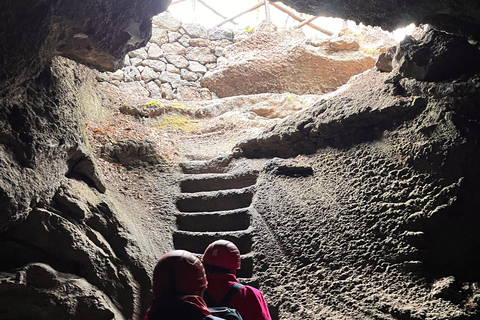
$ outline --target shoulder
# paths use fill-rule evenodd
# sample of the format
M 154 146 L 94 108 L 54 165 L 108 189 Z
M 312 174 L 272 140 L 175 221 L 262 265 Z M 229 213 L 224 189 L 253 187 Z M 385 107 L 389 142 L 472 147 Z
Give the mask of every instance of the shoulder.
M 239 289 L 240 296 L 241 296 L 246 300 L 253 300 L 257 301 L 263 304 L 265 300 L 261 291 L 255 288 L 250 286 L 244 285 L 243 287 Z
M 252 294 L 252 293 L 256 295 L 262 295 L 261 291 L 258 289 L 247 285 L 243 285 L 239 290 L 239 291 L 243 291 L 243 292 Z

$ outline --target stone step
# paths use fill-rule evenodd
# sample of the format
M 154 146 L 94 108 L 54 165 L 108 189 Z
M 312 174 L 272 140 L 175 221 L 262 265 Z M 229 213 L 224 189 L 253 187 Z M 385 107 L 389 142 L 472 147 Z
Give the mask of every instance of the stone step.
M 259 289 L 259 282 L 258 278 L 252 277 L 244 277 L 246 278 L 240 277 L 238 275 L 238 271 L 237 273 L 237 279 L 241 284 L 251 286 L 256 288 Z
M 239 189 L 251 186 L 255 184 L 259 173 L 245 173 L 240 175 L 222 174 L 208 174 L 190 175 L 187 179 L 180 181 L 181 192 L 186 193 L 192 193 L 206 191 L 213 191 L 231 189 Z
M 225 211 L 209 212 L 181 213 L 176 214 L 176 222 L 179 230 L 188 231 L 195 231 L 199 232 L 204 231 L 206 232 L 211 231 L 227 231 L 246 230 L 250 225 L 250 216 L 251 216 L 249 208 L 244 208 L 240 209 L 230 210 Z
M 253 267 L 254 259 L 252 254 L 247 254 L 245 255 L 241 255 L 241 269 L 237 270 L 237 274 L 236 272 L 237 277 L 242 278 L 251 278 L 253 275 Z
M 174 249 L 181 249 L 189 251 L 193 253 L 202 254 L 209 244 L 216 240 L 223 239 L 233 242 L 238 248 L 241 254 L 246 254 L 251 252 L 252 244 L 252 228 L 240 231 L 222 232 L 195 232 L 178 230 L 174 232 L 173 237 Z
M 249 207 L 251 203 L 255 189 L 255 186 L 239 189 L 235 189 L 211 192 L 205 192 L 185 194 L 181 194 L 177 200 L 176 204 L 179 211 L 182 212 L 209 212 L 231 210 Z
M 232 159 L 232 156 L 221 156 L 216 158 L 208 160 L 195 160 L 179 163 L 179 165 L 183 173 L 188 174 L 216 173 L 224 173 L 228 170 L 228 166 Z

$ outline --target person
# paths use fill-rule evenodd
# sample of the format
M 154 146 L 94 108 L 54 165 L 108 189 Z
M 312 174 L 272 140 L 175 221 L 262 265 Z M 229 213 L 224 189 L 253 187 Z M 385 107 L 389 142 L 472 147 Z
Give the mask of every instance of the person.
M 202 260 L 205 268 L 209 285 L 205 294 L 205 299 L 210 306 L 221 302 L 233 286 L 238 283 L 236 276 L 236 271 L 241 267 L 241 258 L 239 250 L 232 242 L 225 240 L 217 240 L 210 244 L 206 249 Z M 260 290 L 246 285 L 240 287 L 230 300 L 230 304 L 223 307 L 228 307 L 236 309 L 244 320 L 271 320 L 267 304 Z
M 220 318 L 212 316 L 208 309 L 206 304 L 202 297 L 208 283 L 204 268 L 199 258 L 187 251 L 183 250 L 174 250 L 162 256 L 156 264 L 153 274 L 153 287 L 154 299 L 152 305 L 147 311 L 144 320 L 161 320 L 165 319 L 186 320 L 224 320 Z

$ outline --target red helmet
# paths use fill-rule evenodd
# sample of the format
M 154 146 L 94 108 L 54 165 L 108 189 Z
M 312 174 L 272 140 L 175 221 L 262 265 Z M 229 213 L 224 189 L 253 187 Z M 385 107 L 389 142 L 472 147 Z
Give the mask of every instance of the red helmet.
M 156 296 L 163 294 L 180 294 L 184 295 L 189 294 L 197 294 L 207 287 L 207 280 L 204 268 L 201 262 L 196 256 L 189 252 L 184 250 L 174 250 L 162 256 L 156 264 L 153 274 L 153 291 Z
M 237 247 L 232 242 L 225 240 L 217 240 L 210 244 L 206 249 L 204 253 L 203 262 L 210 265 L 225 268 L 231 270 L 236 270 L 240 269 L 241 264 L 241 260 L 240 253 Z

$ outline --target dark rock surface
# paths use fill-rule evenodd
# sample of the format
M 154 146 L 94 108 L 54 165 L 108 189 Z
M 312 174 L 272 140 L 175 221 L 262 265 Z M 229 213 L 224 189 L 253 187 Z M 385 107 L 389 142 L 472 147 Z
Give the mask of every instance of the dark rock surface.
M 155 143 L 147 140 L 125 140 L 114 143 L 109 143 L 104 146 L 104 155 L 112 161 L 128 167 L 131 166 L 135 167 L 138 166 L 152 166 L 165 164 L 166 161 L 159 155 L 155 148 Z
M 112 70 L 118 68 L 123 61 L 125 53 L 145 45 L 151 36 L 151 17 L 165 9 L 170 1 L 145 0 L 97 1 L 84 1 L 80 3 L 74 0 L 54 0 L 37 2 L 33 5 L 28 1 L 3 1 L 0 5 L 0 19 L 2 27 L 0 33 L 0 54 L 2 58 L 2 66 L 0 70 L 0 83 L 2 87 L 12 82 L 20 83 L 41 72 L 43 68 L 49 64 L 54 56 L 59 54 L 90 66 L 104 70 Z
M 0 278 L 0 318 L 13 319 L 19 317 L 48 319 L 54 316 L 60 319 L 98 317 L 102 319 L 114 319 L 136 318 L 143 314 L 149 296 L 150 280 L 144 265 L 130 254 L 139 251 L 138 238 L 126 229 L 125 220 L 121 220 L 115 201 L 105 194 L 106 186 L 86 143 L 82 121 L 86 106 L 92 107 L 96 91 L 88 86 L 94 82 L 94 72 L 84 67 L 77 67 L 75 63 L 64 58 L 55 58 L 50 69 L 43 72 L 38 84 L 32 83 L 23 95 L 1 101 L 3 117 L 0 156 L 2 179 L 0 183 L 2 209 L 0 211 L 0 270 L 13 275 Z M 30 263 L 42 263 L 44 271 L 36 267 L 35 271 L 28 272 Z M 56 272 L 66 273 L 56 278 Z
M 101 104 L 101 99 L 94 87 L 96 72 L 60 56 L 68 57 L 99 70 L 112 70 L 119 66 L 127 52 L 146 44 L 151 35 L 151 17 L 165 8 L 168 1 L 147 0 L 129 1 L 50 1 L 1 1 L 0 6 L 0 280 L 0 319 L 137 319 L 142 317 L 150 297 L 150 280 L 138 241 L 143 237 L 139 234 L 135 235 L 126 227 L 129 223 L 117 208 L 118 202 L 108 195 L 107 188 L 86 140 L 85 114 L 96 110 Z
M 386 75 L 373 70 L 352 80 L 350 90 L 320 101 L 303 114 L 294 115 L 261 137 L 240 143 L 239 155 L 250 157 L 297 157 L 261 170 L 252 204 L 257 212 L 253 222 L 256 237 L 263 240 L 255 248 L 255 273 L 266 298 L 282 319 L 478 319 L 479 276 L 479 171 L 478 158 L 480 82 L 475 60 L 478 53 L 462 39 L 434 32 L 424 42 L 408 41 L 403 44 L 405 66 Z M 19 0 L 0 3 L 0 198 L 0 319 L 140 319 L 150 300 L 150 272 L 156 249 L 163 252 L 172 247 L 173 210 L 169 205 L 175 185 L 166 173 L 161 183 L 145 190 L 155 195 L 156 203 L 124 202 L 108 187 L 117 185 L 103 178 L 86 140 L 84 115 L 102 103 L 92 87 L 94 72 L 58 55 L 62 55 L 101 70 L 114 70 L 128 51 L 144 45 L 150 36 L 150 17 L 163 9 L 166 2 L 150 0 L 93 1 L 53 0 L 30 2 Z M 326 15 L 330 14 L 392 29 L 402 22 L 428 22 L 439 28 L 479 40 L 480 2 L 479 1 L 297 1 L 302 11 Z M 146 205 L 158 206 L 151 220 L 134 221 Z M 224 167 L 239 159 L 219 158 L 206 169 Z M 450 62 L 460 67 L 441 73 Z M 464 67 L 470 61 L 472 69 Z
M 411 0 L 400 1 L 390 0 L 337 0 L 333 1 L 319 0 L 287 0 L 283 2 L 299 11 L 315 15 L 339 17 L 345 19 L 363 23 L 367 25 L 379 26 L 386 30 L 392 31 L 398 27 L 405 26 L 413 22 L 417 25 L 424 23 L 430 24 L 435 27 L 449 32 L 467 36 L 471 36 L 480 41 L 480 3 L 475 0 L 462 0 L 458 1 L 442 0 L 411 1 Z
M 403 40 L 393 58 L 393 67 L 398 67 L 398 72 L 404 77 L 419 80 L 439 82 L 459 78 L 463 76 L 469 77 L 480 72 L 480 51 L 477 46 L 470 44 L 465 37 L 453 36 L 441 31 L 431 30 L 426 33 L 417 41 L 409 36 Z
M 268 162 L 259 180 L 256 207 L 284 254 L 272 255 L 273 247 L 266 249 L 261 263 L 265 282 L 280 283 L 287 287 L 298 281 L 289 299 L 278 301 L 281 314 L 296 314 L 309 319 L 478 319 L 477 284 L 480 278 L 477 266 L 480 262 L 479 241 L 476 231 L 480 226 L 477 214 L 480 167 L 476 160 L 480 153 L 478 144 L 480 115 L 478 107 L 480 84 L 478 75 L 438 83 L 418 80 L 371 70 L 349 81 L 348 88 L 327 99 L 321 100 L 303 113 L 294 115 L 262 136 L 239 144 L 245 156 L 258 158 L 277 156 L 284 157 L 284 167 L 311 166 L 314 175 L 303 177 L 281 177 L 269 168 L 278 166 Z M 278 297 L 275 289 L 264 286 L 265 290 Z M 405 46 L 410 50 L 416 48 L 413 42 Z M 463 56 L 456 55 L 451 59 L 459 59 Z

